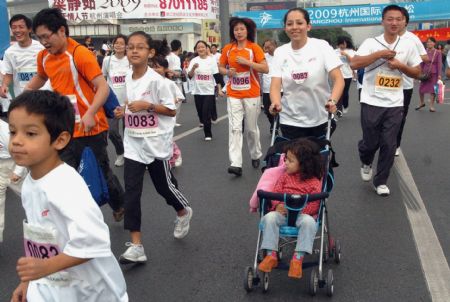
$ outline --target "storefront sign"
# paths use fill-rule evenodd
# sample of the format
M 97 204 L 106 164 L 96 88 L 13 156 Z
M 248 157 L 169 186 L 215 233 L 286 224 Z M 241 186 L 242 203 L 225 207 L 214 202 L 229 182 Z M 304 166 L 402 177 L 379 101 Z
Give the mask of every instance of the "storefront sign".
M 369 4 L 365 5 L 334 6 L 313 8 L 306 8 L 310 16 L 311 24 L 316 27 L 345 26 L 375 25 L 381 23 L 382 11 L 387 4 Z M 410 15 L 410 22 L 420 22 L 438 20 L 446 20 L 450 19 L 450 12 L 447 1 L 434 0 L 430 0 L 425 2 L 412 2 L 398 3 L 398 5 L 406 8 Z M 257 25 L 258 29 L 283 28 L 283 18 L 287 10 L 265 10 L 261 11 L 245 11 L 237 12 L 233 15 L 240 17 L 244 17 L 252 19 Z
M 64 15 L 68 20 L 76 22 L 86 20 L 115 19 L 137 19 L 150 18 L 148 19 L 169 18 L 214 19 L 218 17 L 219 11 L 219 0 L 123 0 L 88 0 L 84 1 L 76 0 L 49 0 L 49 6 L 61 9 Z
M 220 21 L 217 19 L 212 19 L 208 20 L 202 20 L 202 39 L 209 44 L 215 44 L 220 45 L 221 40 L 220 29 Z
M 149 34 L 168 34 L 189 33 L 200 32 L 201 29 L 199 24 L 191 23 L 185 22 L 187 23 L 169 23 L 147 24 L 138 23 L 134 24 L 121 24 L 120 29 L 122 34 L 128 35 L 136 31 L 143 31 Z

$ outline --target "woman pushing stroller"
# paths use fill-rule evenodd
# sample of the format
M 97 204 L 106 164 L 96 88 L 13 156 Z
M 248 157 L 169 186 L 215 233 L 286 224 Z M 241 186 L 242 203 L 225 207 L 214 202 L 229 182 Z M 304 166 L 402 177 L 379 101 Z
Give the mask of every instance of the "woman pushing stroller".
M 322 186 L 323 166 L 323 162 L 319 146 L 314 142 L 310 140 L 302 138 L 288 143 L 285 149 L 285 171 L 277 181 L 272 191 L 277 193 L 300 194 L 308 194 L 321 192 Z M 316 220 L 320 207 L 320 199 L 306 204 L 297 218 L 296 225 L 299 229 L 295 251 L 291 260 L 288 276 L 295 278 L 301 278 L 303 260 L 306 253 L 311 254 L 317 228 Z M 262 219 L 264 230 L 263 240 L 261 245 L 261 249 L 266 250 L 266 256 L 257 268 L 263 272 L 269 272 L 278 265 L 278 256 L 279 228 L 287 223 L 287 211 L 283 202 L 277 201 L 272 201 L 270 211 Z

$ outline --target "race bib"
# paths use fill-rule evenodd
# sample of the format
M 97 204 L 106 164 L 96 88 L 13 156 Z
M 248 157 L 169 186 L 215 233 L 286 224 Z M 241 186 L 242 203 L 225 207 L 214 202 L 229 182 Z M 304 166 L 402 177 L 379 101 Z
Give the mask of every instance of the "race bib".
M 209 74 L 197 73 L 195 77 L 196 82 L 198 86 L 205 87 L 212 85 L 212 75 Z
M 18 69 L 19 86 L 23 89 L 27 84 L 33 77 L 33 76 L 37 74 L 37 67 L 30 66 L 26 67 L 28 66 L 19 68 Z
M 231 81 L 231 86 L 232 90 L 238 90 L 240 91 L 245 90 L 249 90 L 250 88 L 250 72 L 240 72 L 242 73 L 237 73 L 230 79 Z
M 308 72 L 306 71 L 292 71 L 291 74 L 292 80 L 297 84 L 301 84 L 305 82 L 307 80 L 308 76 Z
M 157 136 L 159 135 L 158 120 L 158 115 L 153 112 L 140 112 L 136 113 L 125 113 L 125 125 L 128 136 L 141 138 L 146 137 Z
M 125 84 L 126 72 L 116 72 L 118 73 L 114 73 L 111 77 L 112 87 L 115 89 L 120 89 L 125 87 Z
M 81 121 L 81 117 L 78 106 L 77 99 L 75 95 L 67 95 L 67 96 L 69 99 L 74 108 L 75 118 L 75 123 L 80 123 Z
M 378 72 L 375 78 L 375 91 L 377 92 L 396 91 L 400 89 L 402 89 L 402 76 L 395 74 Z
M 44 259 L 49 259 L 62 253 L 57 242 L 57 230 L 29 224 L 24 220 L 23 222 L 24 242 L 25 256 L 30 257 Z M 54 286 L 68 286 L 71 280 L 68 272 L 64 271 L 60 271 L 35 281 L 38 283 L 46 284 Z

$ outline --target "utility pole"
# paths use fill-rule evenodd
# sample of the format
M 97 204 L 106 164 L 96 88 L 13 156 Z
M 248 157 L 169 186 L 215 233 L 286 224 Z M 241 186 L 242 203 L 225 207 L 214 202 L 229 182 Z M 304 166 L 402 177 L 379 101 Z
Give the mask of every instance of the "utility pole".
M 221 40 L 221 47 L 229 43 L 229 34 L 228 36 L 229 30 L 229 20 L 230 16 L 229 9 L 229 1 L 227 0 L 221 0 L 219 3 L 219 18 L 220 22 Z

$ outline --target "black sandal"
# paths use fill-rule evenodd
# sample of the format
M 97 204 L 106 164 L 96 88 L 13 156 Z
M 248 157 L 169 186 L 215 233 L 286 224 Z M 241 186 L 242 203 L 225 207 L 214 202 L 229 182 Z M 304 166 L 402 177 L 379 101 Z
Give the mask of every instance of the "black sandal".
M 419 106 L 415 108 L 415 110 L 419 110 L 427 105 L 423 104 L 421 105 L 419 105 Z

